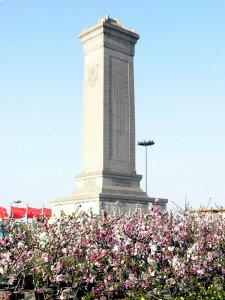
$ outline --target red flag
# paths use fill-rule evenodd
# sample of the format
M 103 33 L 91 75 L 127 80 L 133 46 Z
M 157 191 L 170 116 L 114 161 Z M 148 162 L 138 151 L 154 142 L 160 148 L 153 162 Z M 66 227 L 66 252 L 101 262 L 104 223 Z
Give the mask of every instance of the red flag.
M 4 207 L 0 207 L 0 218 L 7 218 L 8 216 L 8 214 L 5 208 Z
M 32 218 L 36 216 L 36 217 L 40 217 L 42 213 L 42 209 L 33 208 L 29 207 L 27 207 L 27 218 Z
M 22 208 L 16 207 L 11 206 L 11 217 L 14 218 L 18 219 L 23 218 L 25 217 L 26 213 L 26 208 Z
M 48 208 L 43 208 L 43 214 L 47 217 L 51 217 L 52 215 L 52 210 Z

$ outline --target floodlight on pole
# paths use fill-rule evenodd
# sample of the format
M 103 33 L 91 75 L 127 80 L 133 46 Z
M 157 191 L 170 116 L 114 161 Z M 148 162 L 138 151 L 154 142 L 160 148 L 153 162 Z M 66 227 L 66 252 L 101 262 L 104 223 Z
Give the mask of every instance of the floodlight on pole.
M 147 159 L 148 161 L 147 152 L 147 148 L 148 146 L 152 146 L 156 143 L 152 140 L 147 141 L 143 140 L 145 141 L 139 141 L 137 144 L 140 146 L 145 146 L 145 170 L 146 186 L 146 195 L 147 193 L 147 165 L 148 163 Z
M 22 201 L 21 200 L 17 200 L 12 202 L 17 204 L 17 206 L 18 208 L 18 204 L 22 203 Z

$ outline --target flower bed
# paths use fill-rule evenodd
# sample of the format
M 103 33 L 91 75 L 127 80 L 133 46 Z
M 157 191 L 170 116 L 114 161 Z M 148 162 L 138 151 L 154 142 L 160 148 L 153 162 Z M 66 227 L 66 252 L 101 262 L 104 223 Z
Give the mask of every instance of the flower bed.
M 187 211 L 180 214 L 161 210 L 153 206 L 146 215 L 139 212 L 122 216 L 111 215 L 104 213 L 96 219 L 87 214 L 78 212 L 71 216 L 62 215 L 59 219 L 48 219 L 44 217 L 33 223 L 17 223 L 11 219 L 5 220 L 6 236 L 0 240 L 0 280 L 5 282 L 15 292 L 27 290 L 35 290 L 36 292 L 55 293 L 55 297 L 81 299 L 151 299 L 164 299 L 168 293 L 174 297 L 181 297 L 200 292 L 202 288 L 206 290 L 212 286 L 224 290 L 225 262 L 225 221 L 221 216 L 201 215 Z

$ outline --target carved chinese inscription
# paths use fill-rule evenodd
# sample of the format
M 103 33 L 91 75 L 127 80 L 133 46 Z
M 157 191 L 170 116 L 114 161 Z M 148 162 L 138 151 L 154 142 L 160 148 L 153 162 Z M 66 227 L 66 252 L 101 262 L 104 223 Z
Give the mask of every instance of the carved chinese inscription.
M 113 178 L 112 180 L 112 184 L 116 186 L 131 187 L 131 180 L 127 179 L 125 179 Z
M 95 65 L 89 66 L 88 69 L 88 76 L 87 80 L 89 85 L 92 87 L 96 84 L 96 82 L 99 78 L 99 64 L 97 64 Z
M 129 84 L 129 64 L 128 62 L 114 57 L 110 57 L 110 72 L 111 70 L 110 79 L 111 84 L 110 95 L 110 138 L 111 148 L 110 158 L 116 160 L 125 161 L 129 161 L 129 153 L 130 131 L 130 113 Z

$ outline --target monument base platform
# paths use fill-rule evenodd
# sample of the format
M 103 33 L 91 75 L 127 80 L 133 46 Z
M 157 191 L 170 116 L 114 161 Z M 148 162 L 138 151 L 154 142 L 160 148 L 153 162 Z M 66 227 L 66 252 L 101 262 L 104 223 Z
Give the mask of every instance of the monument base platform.
M 62 210 L 66 214 L 71 214 L 78 210 L 81 211 L 90 212 L 94 215 L 100 215 L 102 211 L 106 211 L 110 213 L 114 213 L 118 214 L 132 212 L 138 209 L 147 214 L 149 207 L 152 204 L 157 206 L 161 209 L 166 209 L 166 205 L 169 200 L 162 198 L 155 198 L 146 196 L 146 194 L 141 196 L 142 195 L 133 196 L 135 195 L 115 194 L 110 194 L 104 193 L 94 194 L 78 195 L 75 193 L 70 196 L 61 198 L 55 199 L 51 201 L 53 214 L 55 216 L 59 216 Z
M 146 213 L 148 212 L 149 205 L 153 204 L 158 206 L 162 209 L 166 209 L 167 199 L 149 197 L 140 187 L 140 181 L 143 176 L 131 173 L 114 172 L 109 170 L 99 173 L 83 173 L 77 176 L 77 190 L 70 196 L 51 200 L 53 215 L 58 216 L 62 210 L 67 214 L 71 214 L 78 210 L 88 212 L 92 211 L 93 215 L 99 215 L 102 210 L 112 213 L 127 213 L 139 209 Z

